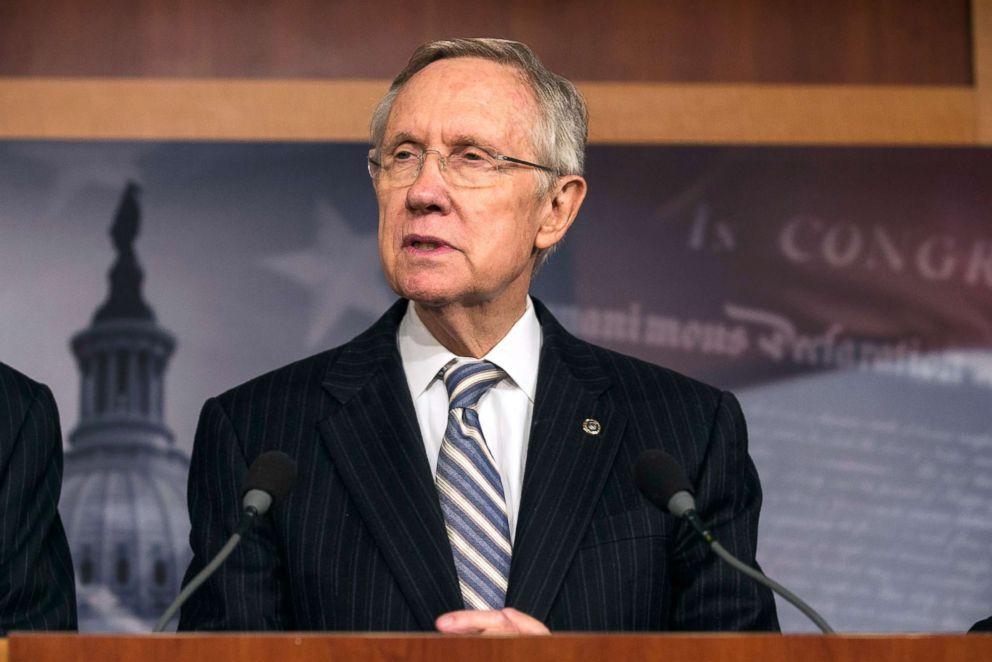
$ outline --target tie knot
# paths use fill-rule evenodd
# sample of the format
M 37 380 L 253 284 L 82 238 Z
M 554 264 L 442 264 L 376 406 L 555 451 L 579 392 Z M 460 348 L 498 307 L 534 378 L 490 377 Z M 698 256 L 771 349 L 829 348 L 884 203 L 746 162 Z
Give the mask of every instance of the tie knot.
M 457 360 L 444 370 L 443 378 L 449 397 L 449 409 L 474 407 L 485 393 L 493 386 L 506 377 L 506 373 L 494 364 L 485 360 L 471 361 Z

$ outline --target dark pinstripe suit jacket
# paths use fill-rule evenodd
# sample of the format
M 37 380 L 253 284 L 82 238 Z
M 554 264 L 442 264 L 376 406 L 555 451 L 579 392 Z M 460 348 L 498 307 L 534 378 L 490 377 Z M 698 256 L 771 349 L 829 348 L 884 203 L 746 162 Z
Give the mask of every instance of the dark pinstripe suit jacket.
M 199 570 L 222 546 L 237 522 L 239 486 L 247 465 L 264 450 L 281 449 L 296 459 L 301 471 L 297 485 L 182 611 L 180 629 L 427 630 L 440 613 L 463 607 L 439 504 L 397 348 L 396 332 L 406 304 L 400 301 L 366 332 L 345 345 L 260 377 L 205 403 L 196 438 L 188 486 L 194 557 L 187 578 Z M 586 343 L 568 334 L 539 302 L 534 303 L 544 332 L 538 386 L 506 602 L 559 630 L 666 630 L 777 629 L 772 595 L 715 560 L 684 526 L 646 503 L 633 484 L 632 463 L 645 448 L 663 447 L 681 461 L 696 487 L 700 510 L 724 545 L 741 558 L 753 562 L 761 495 L 757 475 L 747 454 L 744 422 L 735 398 L 675 373 Z M 582 432 L 583 419 L 600 420 L 603 431 L 595 437 Z
M 65 535 L 57 509 L 61 489 L 62 467 L 62 441 L 56 405 L 49 389 L 0 362 L 0 635 L 16 630 L 59 630 L 76 629 L 77 621 L 73 568 Z

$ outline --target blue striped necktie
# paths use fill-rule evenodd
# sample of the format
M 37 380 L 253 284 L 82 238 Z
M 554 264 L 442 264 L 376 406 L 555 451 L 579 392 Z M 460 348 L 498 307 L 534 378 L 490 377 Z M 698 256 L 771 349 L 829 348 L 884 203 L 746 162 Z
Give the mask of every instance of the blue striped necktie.
M 449 396 L 449 415 L 437 465 L 436 483 L 465 606 L 470 609 L 499 609 L 504 608 L 511 554 L 511 547 L 504 492 L 500 474 L 482 433 L 476 408 L 481 397 L 493 386 L 507 376 L 503 371 L 488 361 L 459 361 L 446 368 L 443 377 Z

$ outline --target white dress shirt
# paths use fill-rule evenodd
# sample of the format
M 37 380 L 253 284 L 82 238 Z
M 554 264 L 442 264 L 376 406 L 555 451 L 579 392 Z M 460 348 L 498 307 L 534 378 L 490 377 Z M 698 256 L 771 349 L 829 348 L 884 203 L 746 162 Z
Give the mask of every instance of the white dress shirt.
M 484 358 L 504 370 L 508 376 L 482 397 L 478 406 L 480 425 L 502 479 L 511 541 L 514 539 L 536 390 L 542 336 L 539 322 L 528 296 L 525 312 L 505 336 Z M 432 473 L 436 473 L 437 462 L 448 419 L 448 394 L 439 373 L 456 356 L 437 341 L 419 318 L 414 305 L 409 305 L 398 330 L 398 346 Z

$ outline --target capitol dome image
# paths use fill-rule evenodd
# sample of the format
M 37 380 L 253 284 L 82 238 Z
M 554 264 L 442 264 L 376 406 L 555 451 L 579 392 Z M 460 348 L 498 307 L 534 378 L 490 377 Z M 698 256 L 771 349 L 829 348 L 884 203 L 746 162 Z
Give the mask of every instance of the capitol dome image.
M 66 447 L 63 490 L 60 509 L 74 561 L 81 631 L 147 631 L 180 590 L 180 584 L 190 557 L 185 496 L 189 457 L 177 445 L 164 420 L 164 387 L 168 363 L 177 343 L 172 335 L 157 323 L 154 312 L 142 297 L 143 274 L 133 246 L 140 228 L 139 186 L 127 183 L 110 232 L 118 256 L 109 274 L 110 287 L 106 300 L 97 309 L 90 325 L 73 336 L 71 346 L 80 375 L 80 416 Z

